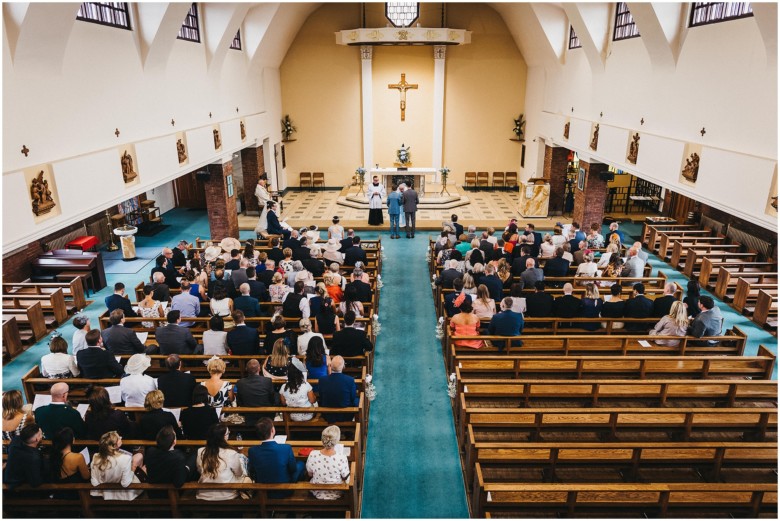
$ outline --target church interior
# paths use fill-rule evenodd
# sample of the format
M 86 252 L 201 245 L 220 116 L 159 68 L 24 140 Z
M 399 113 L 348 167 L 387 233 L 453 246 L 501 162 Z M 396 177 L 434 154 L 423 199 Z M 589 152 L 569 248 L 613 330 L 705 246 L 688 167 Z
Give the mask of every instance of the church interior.
M 546 517 L 777 517 L 778 5 L 770 2 L 474 2 L 3 2 L 2 296 L 3 300 L 3 517 L 10 517 Z M 228 431 L 218 448 L 242 463 L 226 481 L 203 477 L 211 438 L 191 435 L 181 419 L 197 406 L 193 393 L 184 405 L 163 407 L 174 419 L 175 451 L 198 463 L 184 485 L 155 480 L 150 458 L 162 436 L 141 437 L 141 424 L 161 407 L 128 401 L 136 356 L 159 395 L 172 353 L 208 396 L 205 407 L 218 409 L 208 433 Z M 305 347 L 286 344 L 284 377 L 268 373 L 277 401 L 260 407 L 238 393 L 241 379 L 259 378 L 252 362 L 274 365 L 280 328 L 300 338 L 334 313 L 338 331 L 322 334 L 328 373 L 316 379 Z M 249 296 L 225 265 L 235 261 L 232 269 L 268 282 L 245 323 L 258 331 L 252 353 L 203 351 L 209 334 L 239 328 L 233 303 Z M 534 314 L 529 303 L 541 292 L 554 298 L 615 302 L 670 300 L 668 314 Z M 56 386 L 65 384 L 66 406 L 88 430 L 103 388 L 130 431 L 79 431 L 60 454 L 62 432 L 44 421 L 61 394 Z M 256 419 L 264 415 L 306 476 L 277 482 L 255 470 L 252 450 L 268 442 Z M 75 350 L 77 338 L 116 357 L 117 375 L 87 379 Z M 337 358 L 355 390 L 355 402 L 336 415 L 323 395 Z M 100 465 L 112 432 L 123 441 L 128 475 L 110 480 Z M 182 317 L 199 348 L 166 351 L 157 333 Z M 19 478 L 21 457 L 62 463 L 62 473 L 34 484 Z M 373 349 L 341 357 L 339 333 L 353 329 L 352 320 Z M 297 415 L 287 396 L 297 370 L 312 391 Z M 182 281 L 190 283 L 199 314 L 172 314 Z M 333 481 L 319 480 L 315 457 L 342 461 L 347 471 Z M 130 328 L 140 352 L 111 347 L 107 329 Z M 225 268 L 230 308 L 220 312 L 211 286 Z M 83 453 L 87 476 L 67 475 L 63 454 Z M 115 316 L 110 300 L 121 286 L 136 316 Z M 61 374 L 44 371 L 45 356 L 67 357 L 74 368 Z M 510 312 L 521 322 L 516 334 L 500 333 L 495 318 Z M 357 277 L 369 297 L 339 303 Z M 698 313 L 719 317 L 719 329 L 697 329 Z M 231 398 L 217 405 L 211 382 L 226 382 Z M 681 334 L 658 333 L 658 320 L 674 321 Z M 492 278 L 502 284 L 495 297 L 478 281 Z M 341 431 L 334 450 L 325 433 L 335 425 Z M 170 290 L 171 303 L 157 300 L 158 283 Z M 350 265 L 350 249 L 362 251 L 362 264 Z M 545 273 L 540 290 L 527 268 Z M 562 275 L 547 268 L 568 256 Z M 490 300 L 489 315 L 476 314 L 478 303 Z M 608 271 L 617 256 L 624 273 Z M 356 319 L 344 304 L 360 304 Z M 166 248 L 183 261 L 166 260 Z

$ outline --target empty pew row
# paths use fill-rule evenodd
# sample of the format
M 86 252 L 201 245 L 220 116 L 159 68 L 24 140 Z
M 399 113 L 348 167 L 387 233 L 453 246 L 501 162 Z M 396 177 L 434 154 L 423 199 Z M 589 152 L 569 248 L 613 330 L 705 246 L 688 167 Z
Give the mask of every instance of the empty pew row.
M 63 324 L 68 318 L 68 311 L 65 302 L 64 295 L 60 287 L 57 290 L 49 294 L 36 295 L 4 294 L 0 295 L 3 309 L 23 309 L 37 302 L 41 304 L 41 308 L 47 320 L 47 327 L 55 327 Z
M 2 351 L 3 363 L 6 363 L 24 351 L 25 346 L 22 340 L 16 317 L 12 316 L 4 316 L 2 323 L 3 338 L 2 347 Z
M 771 292 L 763 290 L 759 290 L 754 309 L 752 320 L 766 329 L 776 334 L 778 323 L 778 309 L 777 290 Z
M 777 517 L 777 485 L 764 483 L 626 483 L 580 484 L 568 483 L 532 484 L 512 482 L 486 483 L 478 463 L 472 500 L 472 516 L 477 517 L 507 517 L 511 518 L 559 516 L 564 517 L 689 517 L 730 515 L 736 517 Z
M 489 378 L 493 379 L 548 378 L 579 380 L 590 378 L 606 378 L 647 380 L 663 378 L 683 378 L 691 380 L 708 379 L 738 379 L 771 380 L 776 356 L 763 345 L 758 348 L 757 356 L 663 356 L 653 355 L 617 356 L 583 356 L 573 355 L 557 357 L 542 355 L 511 355 L 505 354 L 494 356 L 470 353 L 454 357 L 457 380 Z
M 757 253 L 753 252 L 744 252 L 744 247 L 739 244 L 732 244 L 724 242 L 726 238 L 718 238 L 718 240 L 711 238 L 699 238 L 695 239 L 682 241 L 674 241 L 672 248 L 672 253 L 668 262 L 676 269 L 682 272 L 686 272 L 686 265 L 689 255 L 693 254 L 694 258 L 698 258 L 707 255 L 719 256 L 724 259 L 731 258 L 732 254 L 736 259 L 752 260 L 756 260 Z M 692 265 L 688 267 L 688 272 L 695 268 Z
M 672 442 L 653 442 L 641 441 L 608 443 L 598 442 L 475 442 L 473 430 L 469 429 L 463 463 L 466 471 L 466 484 L 472 485 L 476 465 L 480 464 L 484 472 L 486 468 L 503 469 L 503 474 L 523 475 L 529 482 L 578 482 L 578 476 L 587 476 L 590 482 L 611 479 L 617 481 L 656 482 L 661 480 L 653 473 L 659 469 L 688 470 L 685 476 L 689 481 L 694 473 L 715 482 L 736 472 L 743 474 L 752 473 L 756 481 L 776 480 L 778 446 L 776 442 L 714 441 Z M 663 480 L 675 480 L 674 473 L 664 473 Z M 585 471 L 575 473 L 571 470 Z
M 750 282 L 763 283 L 765 279 L 770 280 L 776 278 L 776 263 L 744 263 L 744 268 L 740 265 L 734 266 L 734 264 L 728 265 L 722 268 L 717 271 L 717 278 L 713 285 L 711 281 L 706 287 L 711 290 L 720 299 L 728 303 L 732 301 L 735 295 L 737 285 L 739 278 L 743 278 Z
M 740 313 L 750 317 L 753 313 L 755 305 L 758 298 L 759 291 L 764 291 L 771 295 L 777 296 L 778 281 L 777 276 L 766 275 L 761 277 L 761 282 L 752 282 L 748 279 L 741 277 L 737 279 L 737 284 L 733 300 L 730 305 Z
M 47 321 L 40 302 L 36 302 L 26 306 L 21 306 L 17 308 L 7 307 L 3 307 L 2 312 L 4 321 L 11 317 L 15 318 L 21 341 L 26 344 L 30 345 L 36 343 L 48 334 Z M 52 325 L 52 319 L 49 319 L 49 325 Z
M 651 251 L 655 251 L 657 248 L 660 241 L 660 233 L 665 232 L 671 233 L 678 232 L 683 232 L 689 230 L 702 231 L 702 228 L 695 224 L 667 224 L 659 223 L 653 224 L 644 222 L 640 239 L 644 247 Z
M 698 247 L 694 248 L 689 248 L 685 257 L 684 264 L 681 268 L 682 273 L 689 278 L 698 279 L 701 273 L 704 258 L 709 259 L 712 261 L 726 262 L 738 260 L 743 260 L 747 262 L 754 262 L 758 261 L 758 254 L 755 252 L 749 252 L 729 251 L 729 249 L 701 248 Z
M 61 289 L 65 301 L 68 313 L 72 313 L 84 309 L 87 304 L 84 291 L 83 283 L 81 277 L 75 277 L 69 281 L 63 282 L 5 282 L 2 283 L 2 295 L 43 295 L 53 293 Z
M 701 287 L 711 291 L 719 298 L 723 300 L 726 294 L 725 289 L 736 284 L 736 279 L 740 276 L 750 277 L 751 276 L 759 276 L 765 273 L 776 273 L 777 269 L 777 263 L 773 261 L 755 261 L 733 260 L 722 261 L 707 257 L 703 257 L 698 279 Z M 733 280 L 733 284 L 729 283 Z
M 673 249 L 676 242 L 680 242 L 687 247 L 696 244 L 727 244 L 727 238 L 721 235 L 717 236 L 713 236 L 710 232 L 698 233 L 691 231 L 690 232 L 679 234 L 674 234 L 662 233 L 660 236 L 659 246 L 657 252 L 657 256 L 666 262 L 670 262 L 673 254 Z

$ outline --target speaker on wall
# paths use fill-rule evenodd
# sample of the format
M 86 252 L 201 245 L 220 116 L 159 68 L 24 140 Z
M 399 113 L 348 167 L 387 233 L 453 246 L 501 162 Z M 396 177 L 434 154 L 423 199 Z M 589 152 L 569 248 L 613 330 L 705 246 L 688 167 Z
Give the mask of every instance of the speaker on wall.
M 615 180 L 614 179 L 614 173 L 607 171 L 605 171 L 600 173 L 600 179 L 607 182 Z
M 195 172 L 195 176 L 197 180 L 204 181 L 208 181 L 210 177 L 210 173 L 208 169 L 202 169 L 204 170 L 199 170 Z

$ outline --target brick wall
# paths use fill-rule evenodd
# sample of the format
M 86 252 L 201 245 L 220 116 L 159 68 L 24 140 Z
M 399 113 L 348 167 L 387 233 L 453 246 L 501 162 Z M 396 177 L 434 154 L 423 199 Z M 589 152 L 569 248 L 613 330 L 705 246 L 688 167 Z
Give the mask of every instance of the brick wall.
M 263 150 L 263 146 L 242 149 L 241 154 L 244 188 L 244 207 L 247 215 L 259 215 L 258 201 L 254 195 L 254 191 L 260 176 L 265 172 Z
M 208 165 L 210 175 L 209 180 L 204 183 L 211 238 L 218 240 L 228 237 L 238 238 L 239 234 L 236 201 L 236 194 L 228 198 L 226 177 L 232 174 L 233 170 L 232 163 L 229 161 L 221 165 Z
M 563 212 L 565 189 L 566 170 L 568 161 L 569 150 L 562 147 L 555 147 L 545 146 L 545 151 L 543 177 L 549 182 L 550 188 L 549 215 L 561 215 Z
M 40 255 L 44 252 L 41 241 L 35 241 L 9 255 L 3 257 L 3 282 L 20 282 L 29 278 L 32 274 L 32 262 Z
M 607 182 L 599 178 L 601 173 L 607 171 L 608 167 L 607 165 L 599 163 L 590 164 L 584 161 L 580 160 L 579 167 L 585 169 L 585 187 L 584 192 L 575 187 L 575 196 L 573 216 L 573 221 L 577 221 L 583 229 L 587 229 L 592 223 L 602 223 L 604 215 L 604 207 L 607 191 Z

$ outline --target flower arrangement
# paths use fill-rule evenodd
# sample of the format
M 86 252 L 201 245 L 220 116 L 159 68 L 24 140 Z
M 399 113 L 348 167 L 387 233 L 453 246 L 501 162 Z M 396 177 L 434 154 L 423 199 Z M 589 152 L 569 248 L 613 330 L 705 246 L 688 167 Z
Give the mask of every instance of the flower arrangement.
M 436 328 L 436 338 L 440 340 L 444 338 L 444 317 L 442 316 L 443 317 L 439 317 Z
M 379 335 L 381 331 L 381 324 L 379 321 L 378 314 L 374 314 L 372 318 L 372 329 L 375 336 Z
M 360 186 L 364 185 L 365 181 L 366 170 L 363 166 L 359 166 L 355 171 L 356 176 L 357 175 L 359 183 Z
M 368 400 L 372 401 L 377 397 L 377 393 L 376 389 L 373 383 L 373 378 L 371 374 L 367 374 L 365 378 L 365 394 Z
M 296 132 L 297 130 L 295 126 L 293 126 L 292 122 L 288 114 L 281 120 L 282 128 L 282 132 L 285 136 L 285 140 L 289 140 L 292 133 Z
M 410 146 L 406 146 L 402 143 L 401 147 L 397 151 L 397 160 L 400 165 L 405 165 L 410 164 L 411 157 L 409 152 Z
M 516 136 L 516 139 L 520 141 L 524 141 L 524 129 L 526 122 L 524 118 L 523 114 L 520 114 L 517 119 L 514 119 L 514 123 L 515 125 L 513 131 Z
M 455 373 L 451 373 L 448 379 L 448 386 L 447 393 L 449 397 L 453 399 L 457 396 L 457 392 L 456 375 Z
M 381 278 L 381 274 L 377 274 L 376 285 L 377 289 L 381 289 L 383 286 L 384 285 Z
M 385 249 L 384 246 L 381 246 L 380 249 L 380 256 L 382 261 L 386 261 Z
M 442 185 L 446 185 L 447 180 L 450 170 L 447 166 L 443 166 L 439 171 L 441 175 Z

